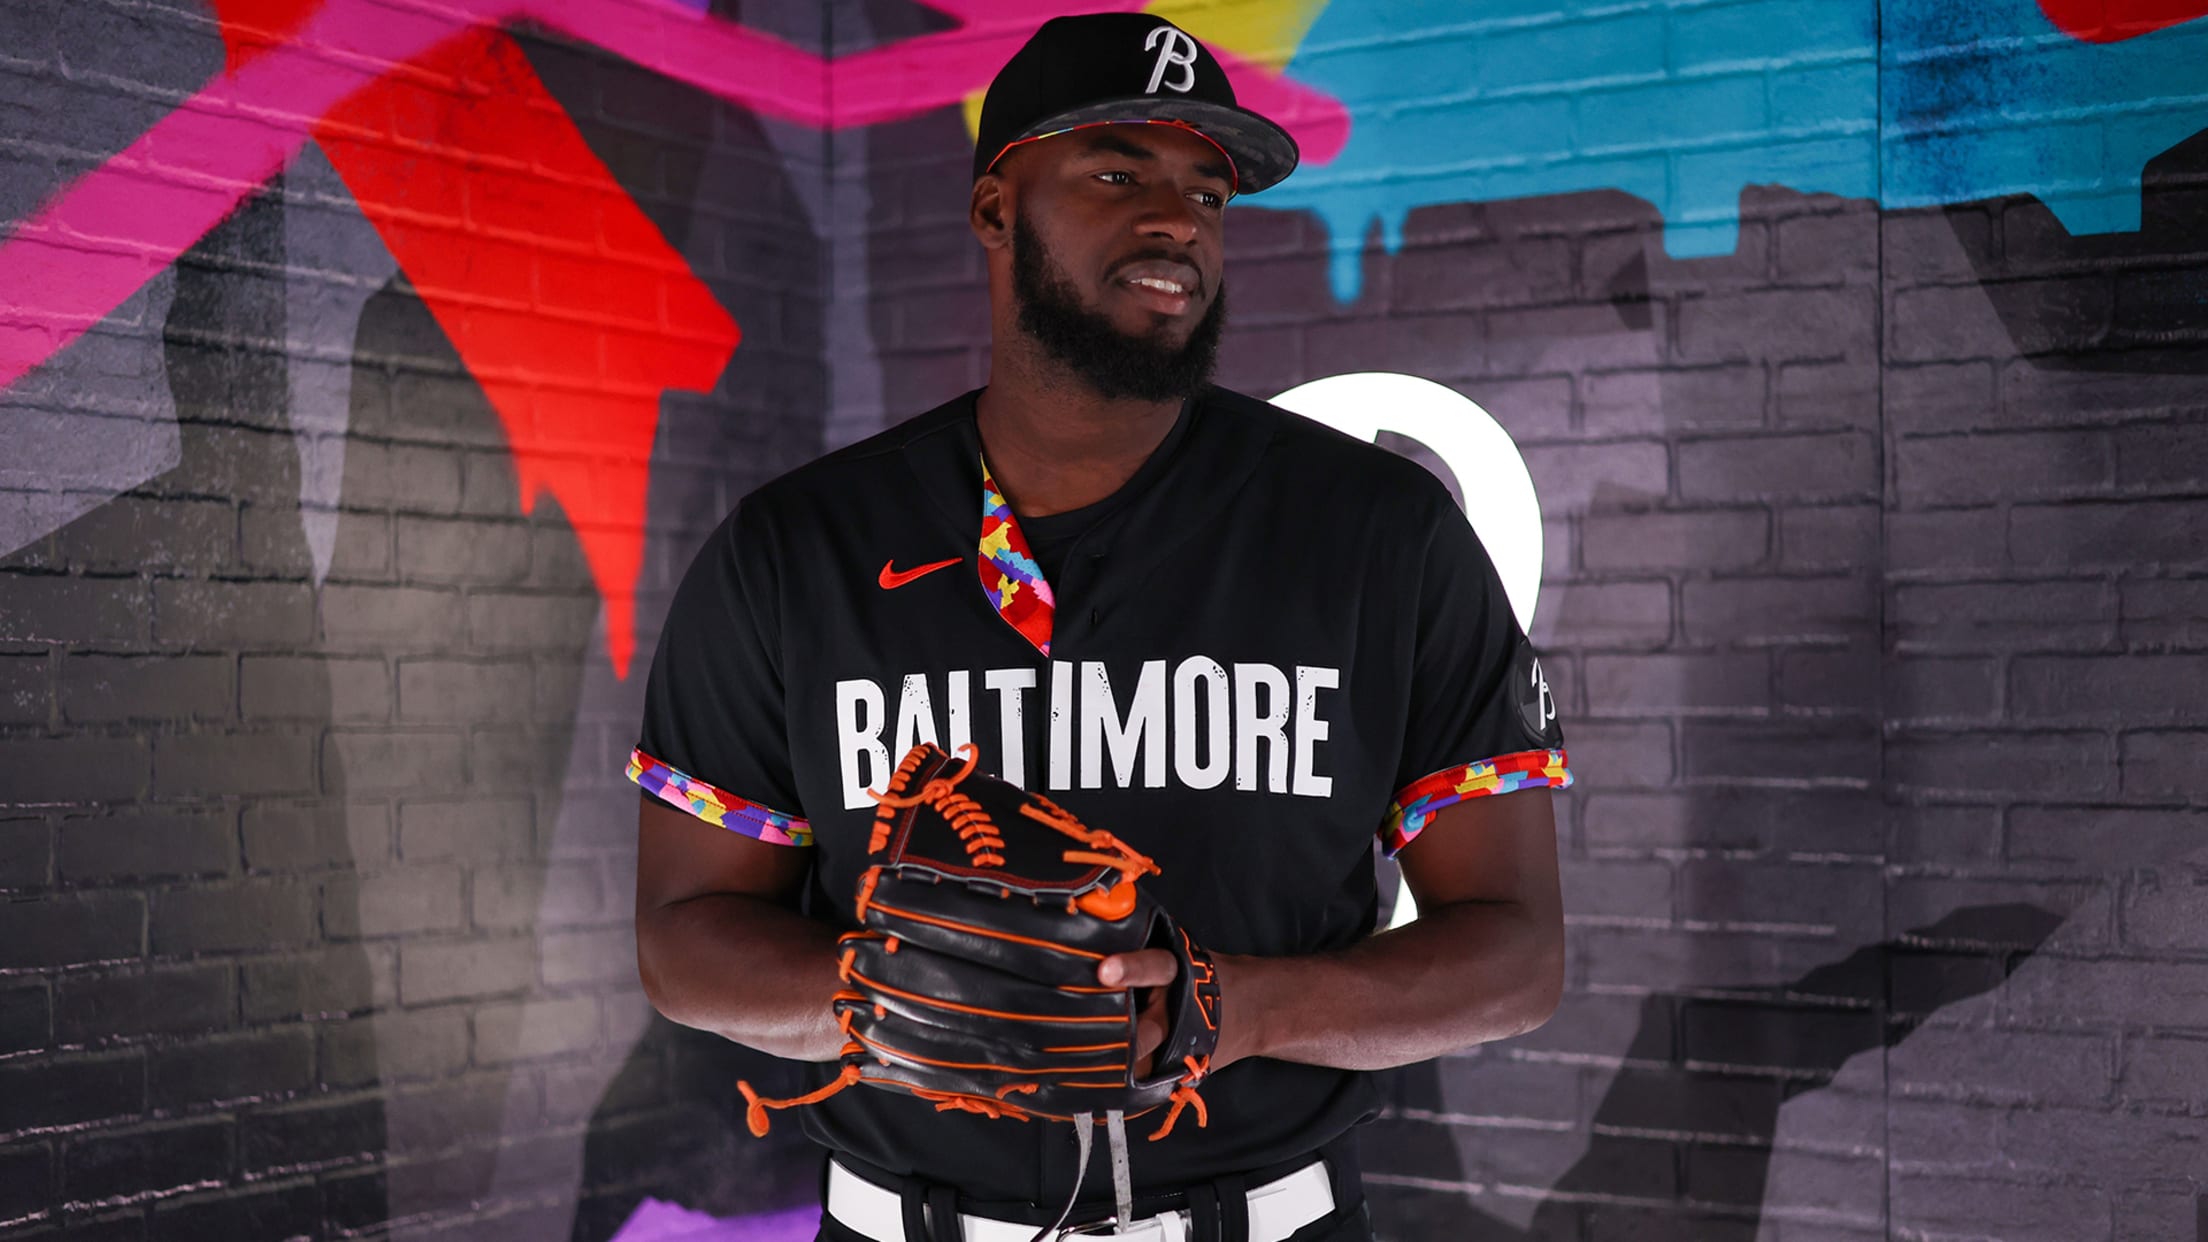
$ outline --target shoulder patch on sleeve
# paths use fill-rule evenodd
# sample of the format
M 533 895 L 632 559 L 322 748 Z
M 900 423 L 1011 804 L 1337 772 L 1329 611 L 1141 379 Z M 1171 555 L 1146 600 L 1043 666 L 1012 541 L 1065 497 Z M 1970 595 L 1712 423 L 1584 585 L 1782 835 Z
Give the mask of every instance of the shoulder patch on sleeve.
M 1530 643 L 1520 643 L 1511 672 L 1513 691 L 1522 722 L 1533 739 L 1548 744 L 1554 744 L 1560 737 L 1557 705 L 1539 661 Z

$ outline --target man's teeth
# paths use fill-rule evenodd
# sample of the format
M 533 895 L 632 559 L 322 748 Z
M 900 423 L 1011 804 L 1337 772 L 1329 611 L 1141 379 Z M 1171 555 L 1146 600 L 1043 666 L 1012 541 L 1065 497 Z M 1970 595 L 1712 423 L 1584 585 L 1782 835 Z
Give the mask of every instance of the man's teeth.
M 1175 282 L 1159 278 L 1146 278 L 1135 278 L 1130 283 L 1140 286 L 1152 288 L 1172 295 L 1181 295 L 1186 293 L 1185 287 Z

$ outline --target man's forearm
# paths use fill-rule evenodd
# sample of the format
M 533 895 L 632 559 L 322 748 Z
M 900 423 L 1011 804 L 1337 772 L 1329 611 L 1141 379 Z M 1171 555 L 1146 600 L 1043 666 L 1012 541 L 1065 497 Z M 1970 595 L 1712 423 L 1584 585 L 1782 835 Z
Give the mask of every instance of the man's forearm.
M 821 1062 L 837 1059 L 845 1040 L 832 1015 L 831 995 L 840 987 L 835 961 L 836 929 L 766 899 L 736 894 L 709 894 L 639 912 L 636 922 L 640 972 L 647 995 L 658 1012 L 672 1020 L 784 1058 Z
M 1257 1055 L 1330 1067 L 1370 1070 L 1409 1064 L 1485 1041 L 1507 1038 L 1537 1027 L 1553 1013 L 1561 992 L 1563 951 L 1560 929 L 1535 919 L 1522 906 L 1504 903 L 1457 903 L 1423 911 L 1414 923 L 1378 934 L 1339 952 L 1299 957 L 1221 957 L 1222 998 L 1221 1039 L 1228 1059 Z

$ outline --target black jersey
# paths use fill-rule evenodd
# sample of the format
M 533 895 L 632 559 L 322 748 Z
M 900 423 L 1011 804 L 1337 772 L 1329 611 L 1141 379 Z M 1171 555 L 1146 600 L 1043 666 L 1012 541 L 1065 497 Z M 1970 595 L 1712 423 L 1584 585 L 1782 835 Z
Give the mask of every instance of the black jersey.
M 737 832 L 815 851 L 808 911 L 848 928 L 877 790 L 915 740 L 976 745 L 983 768 L 1047 795 L 1155 859 L 1163 874 L 1144 880 L 1199 944 L 1226 954 L 1297 955 L 1342 948 L 1375 929 L 1374 841 L 1397 850 L 1440 809 L 1463 798 L 1569 783 L 1553 700 L 1486 553 L 1445 488 L 1419 465 L 1252 398 L 1213 388 L 1192 402 L 1172 437 L 1061 554 L 1057 575 L 1044 578 L 982 460 L 973 393 L 796 470 L 750 494 L 709 539 L 679 587 L 655 655 L 631 777 L 668 802 Z M 957 1185 L 979 1199 L 1061 1202 L 1071 1190 L 1073 1142 L 1065 1127 L 944 1113 L 903 1092 L 850 1089 L 801 1114 L 816 1140 L 881 1168 Z M 1161 1189 L 1294 1159 L 1340 1135 L 1377 1105 L 1369 1075 L 1255 1057 L 1222 1069 L 1202 1086 L 1211 1121 L 1132 1148 L 1136 1187 Z M 1088 1186 L 1111 1185 L 1100 1146 Z

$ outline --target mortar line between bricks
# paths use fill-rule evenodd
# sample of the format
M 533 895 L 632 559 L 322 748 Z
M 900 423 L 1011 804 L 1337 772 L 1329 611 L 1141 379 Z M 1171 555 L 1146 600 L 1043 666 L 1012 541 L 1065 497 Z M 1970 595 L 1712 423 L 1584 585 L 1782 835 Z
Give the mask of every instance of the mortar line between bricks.
M 1876 552 L 1877 576 L 1874 607 L 1878 674 L 1873 694 L 1879 720 L 1886 718 L 1889 549 L 1885 515 L 1896 500 L 1887 457 L 1891 431 L 1887 408 L 1887 341 L 1885 330 L 1887 272 L 1884 226 L 1885 55 L 1875 57 L 1874 88 L 1877 112 L 1874 141 L 1874 280 L 1876 292 L 1873 302 L 1878 437 L 1874 448 L 1880 497 Z M 1879 1213 L 1885 1238 L 1893 1237 L 1894 1166 L 1892 1140 L 1891 1041 L 1883 1028 L 1889 1020 L 1888 1008 L 1893 989 L 1891 955 L 1880 955 L 1881 995 L 1874 1011 L 1879 1021 L 1882 1196 Z M 1879 934 L 1883 939 L 1890 925 L 1890 890 L 1884 874 L 1891 855 L 1888 758 L 1889 738 L 1883 726 L 1878 733 L 1875 766 L 1881 816 L 1887 820 L 1880 834 Z M 1884 5 L 1878 5 L 1872 15 L 1874 48 L 1884 49 Z

